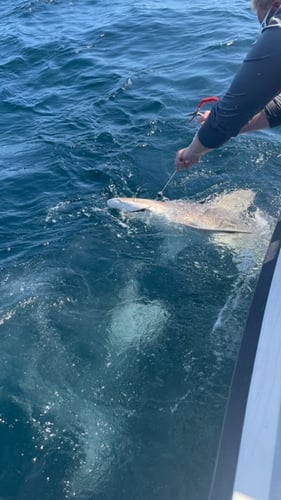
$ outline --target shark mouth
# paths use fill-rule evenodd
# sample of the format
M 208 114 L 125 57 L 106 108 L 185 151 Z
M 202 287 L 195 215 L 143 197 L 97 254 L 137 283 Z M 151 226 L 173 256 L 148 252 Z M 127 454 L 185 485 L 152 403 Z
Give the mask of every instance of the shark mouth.
M 124 199 L 120 198 L 112 198 L 107 201 L 107 204 L 109 208 L 130 213 L 142 212 L 149 211 L 149 206 L 147 205 L 143 205 L 139 203 L 135 203 L 132 201 L 128 202 Z

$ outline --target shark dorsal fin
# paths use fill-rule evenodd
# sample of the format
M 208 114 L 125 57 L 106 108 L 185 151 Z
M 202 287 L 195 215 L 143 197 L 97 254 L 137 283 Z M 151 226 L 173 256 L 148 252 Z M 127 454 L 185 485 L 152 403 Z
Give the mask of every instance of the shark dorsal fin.
M 212 205 L 218 208 L 222 208 L 226 210 L 234 210 L 239 212 L 243 212 L 249 208 L 253 202 L 255 195 L 253 191 L 249 189 L 245 190 L 241 189 L 241 190 L 234 191 L 229 193 L 223 194 L 219 196 L 214 200 L 212 201 Z

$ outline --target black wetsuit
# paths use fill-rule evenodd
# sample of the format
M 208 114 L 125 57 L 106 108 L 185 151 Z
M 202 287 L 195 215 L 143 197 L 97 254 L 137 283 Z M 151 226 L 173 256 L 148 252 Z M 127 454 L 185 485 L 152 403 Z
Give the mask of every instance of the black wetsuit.
M 264 109 L 270 127 L 281 125 L 281 6 L 268 21 L 257 41 L 245 59 L 226 94 L 215 105 L 206 121 L 199 130 L 198 135 L 200 141 L 206 148 L 218 148 L 232 137 L 237 135 L 242 127 L 257 113 Z

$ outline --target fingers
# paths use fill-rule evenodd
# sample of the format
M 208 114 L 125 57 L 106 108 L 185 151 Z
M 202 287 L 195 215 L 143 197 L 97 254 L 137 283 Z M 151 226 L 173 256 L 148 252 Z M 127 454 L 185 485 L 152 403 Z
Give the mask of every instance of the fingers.
M 188 168 L 190 166 L 191 166 L 188 160 L 186 160 L 176 159 L 176 160 L 175 164 L 176 168 L 177 171 Z
M 177 171 L 178 170 L 189 168 L 193 165 L 199 162 L 200 158 L 209 151 L 211 151 L 211 149 L 206 148 L 200 141 L 197 134 L 193 137 L 193 140 L 189 146 L 178 151 L 176 155 L 175 166 Z
M 176 155 L 175 163 L 175 167 L 177 171 L 182 170 L 180 169 L 186 168 L 187 164 L 185 164 L 185 160 L 182 158 L 182 154 L 183 150 L 179 150 Z
M 185 169 L 190 167 L 199 161 L 200 156 L 197 156 L 190 154 L 189 148 L 185 148 L 179 150 L 176 155 L 176 159 L 175 163 L 176 169 L 177 171 Z
M 210 113 L 210 110 L 205 110 L 207 111 L 198 113 L 198 121 L 201 126 L 204 124 L 208 117 Z

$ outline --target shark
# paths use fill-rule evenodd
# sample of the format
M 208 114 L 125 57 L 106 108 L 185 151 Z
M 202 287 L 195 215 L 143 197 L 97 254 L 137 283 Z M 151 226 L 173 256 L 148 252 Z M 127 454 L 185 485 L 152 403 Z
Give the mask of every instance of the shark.
M 186 200 L 156 200 L 131 197 L 133 198 L 120 197 L 112 198 L 107 201 L 108 208 L 135 216 L 142 214 L 149 214 L 167 222 L 190 227 L 195 229 L 212 232 L 231 233 L 252 233 L 254 230 L 251 223 L 251 218 L 249 210 L 253 203 L 255 194 L 251 189 L 240 189 L 215 196 L 204 201 L 198 202 Z

